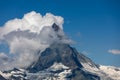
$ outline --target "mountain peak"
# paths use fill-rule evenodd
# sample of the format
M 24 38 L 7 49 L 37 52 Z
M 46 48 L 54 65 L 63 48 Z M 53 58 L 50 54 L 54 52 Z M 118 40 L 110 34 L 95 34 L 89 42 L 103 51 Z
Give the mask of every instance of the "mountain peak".
M 76 53 L 74 49 L 67 44 L 52 44 L 51 46 L 41 53 L 41 54 L 38 61 L 36 63 L 32 68 L 30 66 L 29 70 L 32 71 L 30 70 L 34 71 L 32 70 L 36 71 L 34 70 L 38 71 L 46 69 L 53 65 L 55 62 L 60 63 L 60 62 L 66 66 L 70 67 L 72 69 L 79 67 L 80 69 L 82 67 L 81 63 L 80 63 L 78 58 L 77 57 L 78 53 Z
M 59 30 L 59 26 L 57 24 L 53 23 L 52 28 L 55 30 L 53 31 L 58 31 Z
M 55 62 L 60 63 L 61 63 L 66 66 L 70 68 L 70 69 L 81 68 L 83 67 L 82 63 L 90 63 L 91 66 L 97 67 L 97 65 L 90 60 L 90 59 L 86 57 L 82 54 L 77 52 L 77 51 L 76 49 L 71 47 L 70 45 L 66 44 L 61 44 L 57 43 L 59 44 L 53 44 L 48 48 L 44 51 L 42 52 L 37 62 L 33 65 L 31 66 L 33 67 L 30 67 L 27 69 L 31 71 L 29 72 L 37 72 L 48 68 L 54 64 Z

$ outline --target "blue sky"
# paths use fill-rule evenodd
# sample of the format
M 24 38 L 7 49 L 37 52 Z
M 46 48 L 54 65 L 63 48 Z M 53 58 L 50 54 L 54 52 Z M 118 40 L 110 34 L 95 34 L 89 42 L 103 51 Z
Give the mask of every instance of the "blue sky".
M 64 30 L 69 37 L 77 43 L 73 45 L 73 46 L 77 48 L 78 51 L 82 52 L 89 57 L 95 62 L 99 64 L 110 65 L 119 66 L 120 68 L 120 54 L 113 54 L 108 52 L 108 50 L 110 50 L 115 49 L 120 50 L 120 4 L 119 6 L 120 2 L 119 0 L 0 0 L 0 26 L 3 26 L 5 22 L 11 19 L 18 18 L 22 18 L 24 14 L 29 12 L 31 11 L 35 11 L 40 13 L 43 15 L 49 12 L 55 15 L 58 15 L 64 17 Z M 0 46 L 0 51 L 5 51 L 5 50 L 7 47 Z

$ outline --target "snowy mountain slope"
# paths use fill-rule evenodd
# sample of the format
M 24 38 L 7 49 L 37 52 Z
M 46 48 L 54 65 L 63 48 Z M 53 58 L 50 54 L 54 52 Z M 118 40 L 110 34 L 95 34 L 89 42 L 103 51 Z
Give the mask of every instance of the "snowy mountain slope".
M 106 66 L 100 65 L 100 67 L 99 67 L 101 71 L 102 71 L 108 75 L 110 77 L 115 80 L 120 80 L 120 68 L 115 67 L 111 66 Z
M 12 80 L 24 80 L 22 79 L 27 80 L 47 80 L 45 79 L 49 80 L 53 80 L 51 79 L 56 80 L 67 80 L 68 78 L 66 77 L 72 74 L 70 69 L 68 68 L 70 67 L 65 66 L 61 63 L 54 63 L 51 67 L 45 70 L 40 71 L 36 73 L 31 73 L 22 69 L 19 69 L 15 70 L 15 69 L 10 71 L 2 72 L 0 72 L 0 75 L 4 77 L 6 79 L 4 80 L 9 80 L 7 79 Z M 1 78 L 0 80 L 2 80 Z
M 8 80 L 6 79 L 15 80 L 19 79 L 22 80 L 20 79 L 29 80 L 34 80 L 32 79 L 38 80 L 47 79 L 52 80 L 50 79 L 57 80 L 65 80 L 70 79 L 65 77 L 70 76 L 72 75 L 72 71 L 69 69 L 70 68 L 65 66 L 61 63 L 55 63 L 55 64 L 51 66 L 51 67 L 46 70 L 35 73 L 30 73 L 26 71 L 21 69 L 23 71 L 17 71 L 13 70 L 10 72 L 11 71 L 5 72 L 0 72 L 0 75 L 4 77 L 1 78 L 0 76 L 0 80 Z M 100 64 L 100 69 L 96 69 L 96 71 L 93 67 L 93 69 L 89 67 L 89 69 L 88 71 L 98 75 L 102 77 L 101 78 L 100 80 L 120 80 L 120 69 L 115 67 L 109 66 L 101 66 Z M 106 79 L 105 76 L 108 76 Z M 84 68 L 87 69 L 88 69 L 88 68 Z M 22 76 L 25 75 L 27 76 Z M 105 78 L 102 78 L 103 77 Z M 113 79 L 110 79 L 111 78 Z
M 24 79 L 26 78 L 25 75 L 26 77 L 25 70 L 21 69 L 18 69 L 14 68 L 13 70 L 5 71 L 1 72 L 0 70 L 0 75 L 1 75 L 7 80 L 11 80 Z
M 103 80 L 120 80 L 120 68 L 115 67 L 113 66 L 109 66 L 99 65 L 99 68 L 93 67 L 91 67 L 89 63 L 82 63 L 83 67 L 84 65 L 84 70 L 98 75 L 102 77 L 100 78 Z
M 70 45 L 65 44 L 61 44 L 57 43 L 59 44 L 53 44 L 39 55 L 39 60 L 38 58 L 37 62 L 25 69 L 19 69 L 15 68 L 11 70 L 7 71 L 0 71 L 1 78 L 5 78 L 5 80 L 120 80 L 120 68 L 119 68 L 108 66 L 97 65 L 91 60 L 87 57 L 80 53 L 78 53 L 76 49 L 71 47 Z

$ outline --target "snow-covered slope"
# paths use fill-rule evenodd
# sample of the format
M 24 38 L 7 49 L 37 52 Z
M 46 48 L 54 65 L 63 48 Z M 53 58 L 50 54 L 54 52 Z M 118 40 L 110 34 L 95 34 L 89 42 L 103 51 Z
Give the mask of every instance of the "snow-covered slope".
M 18 69 L 14 68 L 13 70 L 5 71 L 1 72 L 0 70 L 0 75 L 2 76 L 7 80 L 12 80 L 23 79 L 27 78 L 25 77 L 26 73 L 25 75 L 25 70 L 23 69 Z
M 83 63 L 81 64 L 85 67 L 83 69 L 86 71 L 99 75 L 101 78 L 101 80 L 120 80 L 120 68 L 115 67 L 113 66 L 109 66 L 99 65 L 99 67 L 97 68 L 93 66 L 92 67 L 90 63 Z
M 54 63 L 51 67 L 45 70 L 40 71 L 36 73 L 30 73 L 29 71 L 21 69 L 14 69 L 9 71 L 3 72 L 0 71 L 0 75 L 2 76 L 7 80 L 68 80 L 67 76 L 70 76 L 72 73 L 70 68 L 66 66 L 61 63 Z
M 42 71 L 40 71 L 36 73 L 30 73 L 29 71 L 21 69 L 15 69 L 8 71 L 1 72 L 0 70 L 0 75 L 4 77 L 6 80 L 10 79 L 8 80 L 23 80 L 21 79 L 28 80 L 46 80 L 44 79 L 51 80 L 70 80 L 68 79 L 72 80 L 68 77 L 73 75 L 72 70 L 68 67 L 61 63 L 59 63 L 55 62 L 54 64 L 47 69 Z M 83 63 L 85 64 L 81 63 L 83 64 L 83 69 L 84 71 L 89 73 L 90 74 L 94 74 L 100 76 L 100 79 L 101 80 L 120 80 L 120 68 L 118 68 L 111 66 L 106 66 L 100 65 L 99 68 L 89 66 L 91 65 L 89 64 L 87 64 Z M 99 80 L 99 79 L 95 79 L 98 80 Z
M 101 71 L 102 71 L 108 75 L 110 77 L 115 80 L 120 80 L 120 68 L 117 68 L 113 66 L 106 66 L 100 65 L 100 67 L 99 67 Z
M 58 75 L 57 80 L 67 80 L 67 76 L 71 75 L 72 73 L 70 68 L 66 66 L 61 63 L 57 63 L 55 62 L 51 67 L 46 70 L 50 71 L 55 72 L 55 74 L 57 77 Z
M 7 79 L 9 79 L 9 77 L 13 74 L 9 73 L 4 73 L 0 71 L 0 75 Z

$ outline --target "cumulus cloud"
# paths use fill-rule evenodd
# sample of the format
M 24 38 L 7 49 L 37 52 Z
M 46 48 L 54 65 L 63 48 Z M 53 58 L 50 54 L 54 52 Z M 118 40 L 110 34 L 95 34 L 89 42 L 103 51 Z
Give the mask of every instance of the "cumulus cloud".
M 120 50 L 116 49 L 110 49 L 112 50 L 108 50 L 109 53 L 116 54 L 120 54 Z
M 43 16 L 39 13 L 34 12 L 36 11 L 32 11 L 32 12 L 25 14 L 23 18 L 21 19 L 16 19 L 18 18 L 6 22 L 4 26 L 0 27 L 0 43 L 5 42 L 9 47 L 9 53 L 3 53 L 5 52 L 0 53 L 0 70 L 8 70 L 14 68 L 14 67 L 19 68 L 25 68 L 32 64 L 33 63 L 38 59 L 38 55 L 40 55 L 40 52 L 44 51 L 44 50 L 52 44 L 55 43 L 64 43 L 69 44 L 73 41 L 69 39 L 65 36 L 63 29 L 63 26 L 62 26 L 64 22 L 63 18 L 59 16 L 56 16 L 50 13 L 48 13 L 44 16 Z

